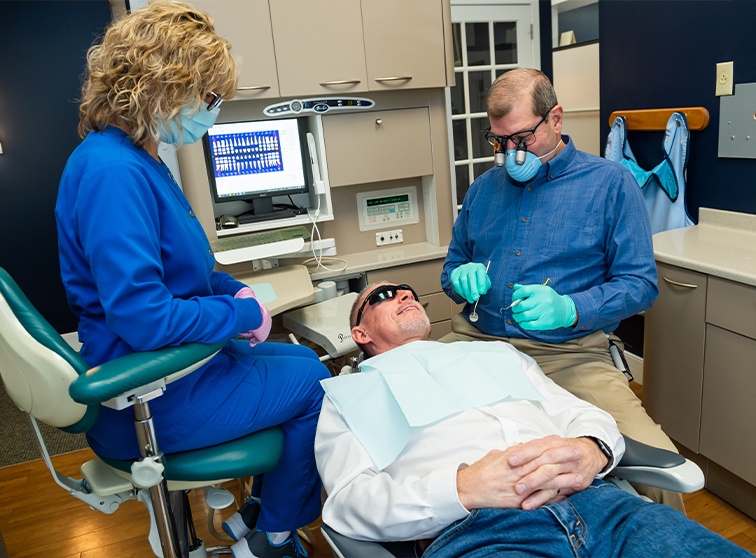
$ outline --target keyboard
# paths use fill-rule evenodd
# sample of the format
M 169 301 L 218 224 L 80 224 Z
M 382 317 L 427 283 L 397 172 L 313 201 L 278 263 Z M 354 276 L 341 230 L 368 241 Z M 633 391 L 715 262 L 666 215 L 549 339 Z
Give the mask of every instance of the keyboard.
M 279 229 L 262 231 L 245 234 L 223 237 L 211 242 L 211 246 L 214 252 L 220 252 L 263 245 L 295 239 L 300 239 L 309 240 L 310 236 L 310 232 L 305 226 L 295 226 Z

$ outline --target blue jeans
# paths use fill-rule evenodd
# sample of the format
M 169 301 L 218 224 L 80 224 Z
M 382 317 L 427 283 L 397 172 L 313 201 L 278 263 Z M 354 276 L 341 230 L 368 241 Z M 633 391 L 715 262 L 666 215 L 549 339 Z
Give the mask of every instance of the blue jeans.
M 605 557 L 621 556 L 625 558 L 702 557 L 722 558 L 753 555 L 667 506 L 647 502 L 604 481 L 596 481 L 588 489 L 570 496 L 567 500 L 529 511 L 517 509 L 476 509 L 465 519 L 450 525 L 428 548 L 422 558 L 529 556 L 564 558 Z

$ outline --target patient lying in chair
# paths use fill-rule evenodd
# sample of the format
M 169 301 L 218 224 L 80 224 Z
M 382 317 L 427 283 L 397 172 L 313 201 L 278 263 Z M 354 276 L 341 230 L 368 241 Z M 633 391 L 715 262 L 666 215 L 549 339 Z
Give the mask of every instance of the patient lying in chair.
M 637 556 L 751 556 L 748 552 L 666 506 L 647 502 L 601 479 L 620 461 L 625 445 L 612 416 L 560 388 L 543 374 L 534 361 L 504 342 L 463 342 L 444 344 L 428 341 L 430 321 L 410 286 L 384 283 L 365 288 L 356 301 L 350 316 L 353 338 L 369 358 L 361 366 L 361 373 L 323 380 L 326 393 L 317 429 L 315 444 L 317 466 L 328 495 L 322 513 L 323 521 L 339 533 L 361 541 L 416 541 L 423 558 L 492 556 L 515 551 L 541 556 Z

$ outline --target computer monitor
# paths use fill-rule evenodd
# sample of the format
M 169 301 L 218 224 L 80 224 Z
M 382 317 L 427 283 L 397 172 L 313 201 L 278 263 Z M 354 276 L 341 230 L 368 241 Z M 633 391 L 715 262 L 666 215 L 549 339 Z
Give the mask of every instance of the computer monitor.
M 307 160 L 305 134 L 303 119 L 289 118 L 230 122 L 215 124 L 203 138 L 209 180 L 215 203 L 245 201 L 253 203 L 253 210 L 238 216 L 240 223 L 294 216 L 292 209 L 274 210 L 272 197 L 306 193 L 308 189 Z

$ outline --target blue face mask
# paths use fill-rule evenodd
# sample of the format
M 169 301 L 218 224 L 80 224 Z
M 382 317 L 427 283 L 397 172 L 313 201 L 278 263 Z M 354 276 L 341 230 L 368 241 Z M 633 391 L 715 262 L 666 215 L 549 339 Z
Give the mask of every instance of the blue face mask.
M 159 138 L 161 142 L 178 146 L 178 145 L 189 144 L 196 142 L 213 126 L 219 114 L 220 108 L 216 107 L 208 111 L 204 102 L 200 109 L 193 113 L 188 107 L 182 110 L 179 116 L 181 127 L 180 131 L 175 121 L 171 121 L 170 123 L 162 122 L 158 127 Z
M 537 173 L 539 168 L 542 164 L 540 160 L 554 153 L 561 143 L 561 138 L 554 149 L 544 155 L 539 157 L 528 151 L 526 152 L 525 161 L 522 165 L 517 165 L 516 160 L 517 149 L 510 149 L 506 151 L 506 156 L 505 167 L 510 177 L 517 182 L 525 182 L 533 178 Z

